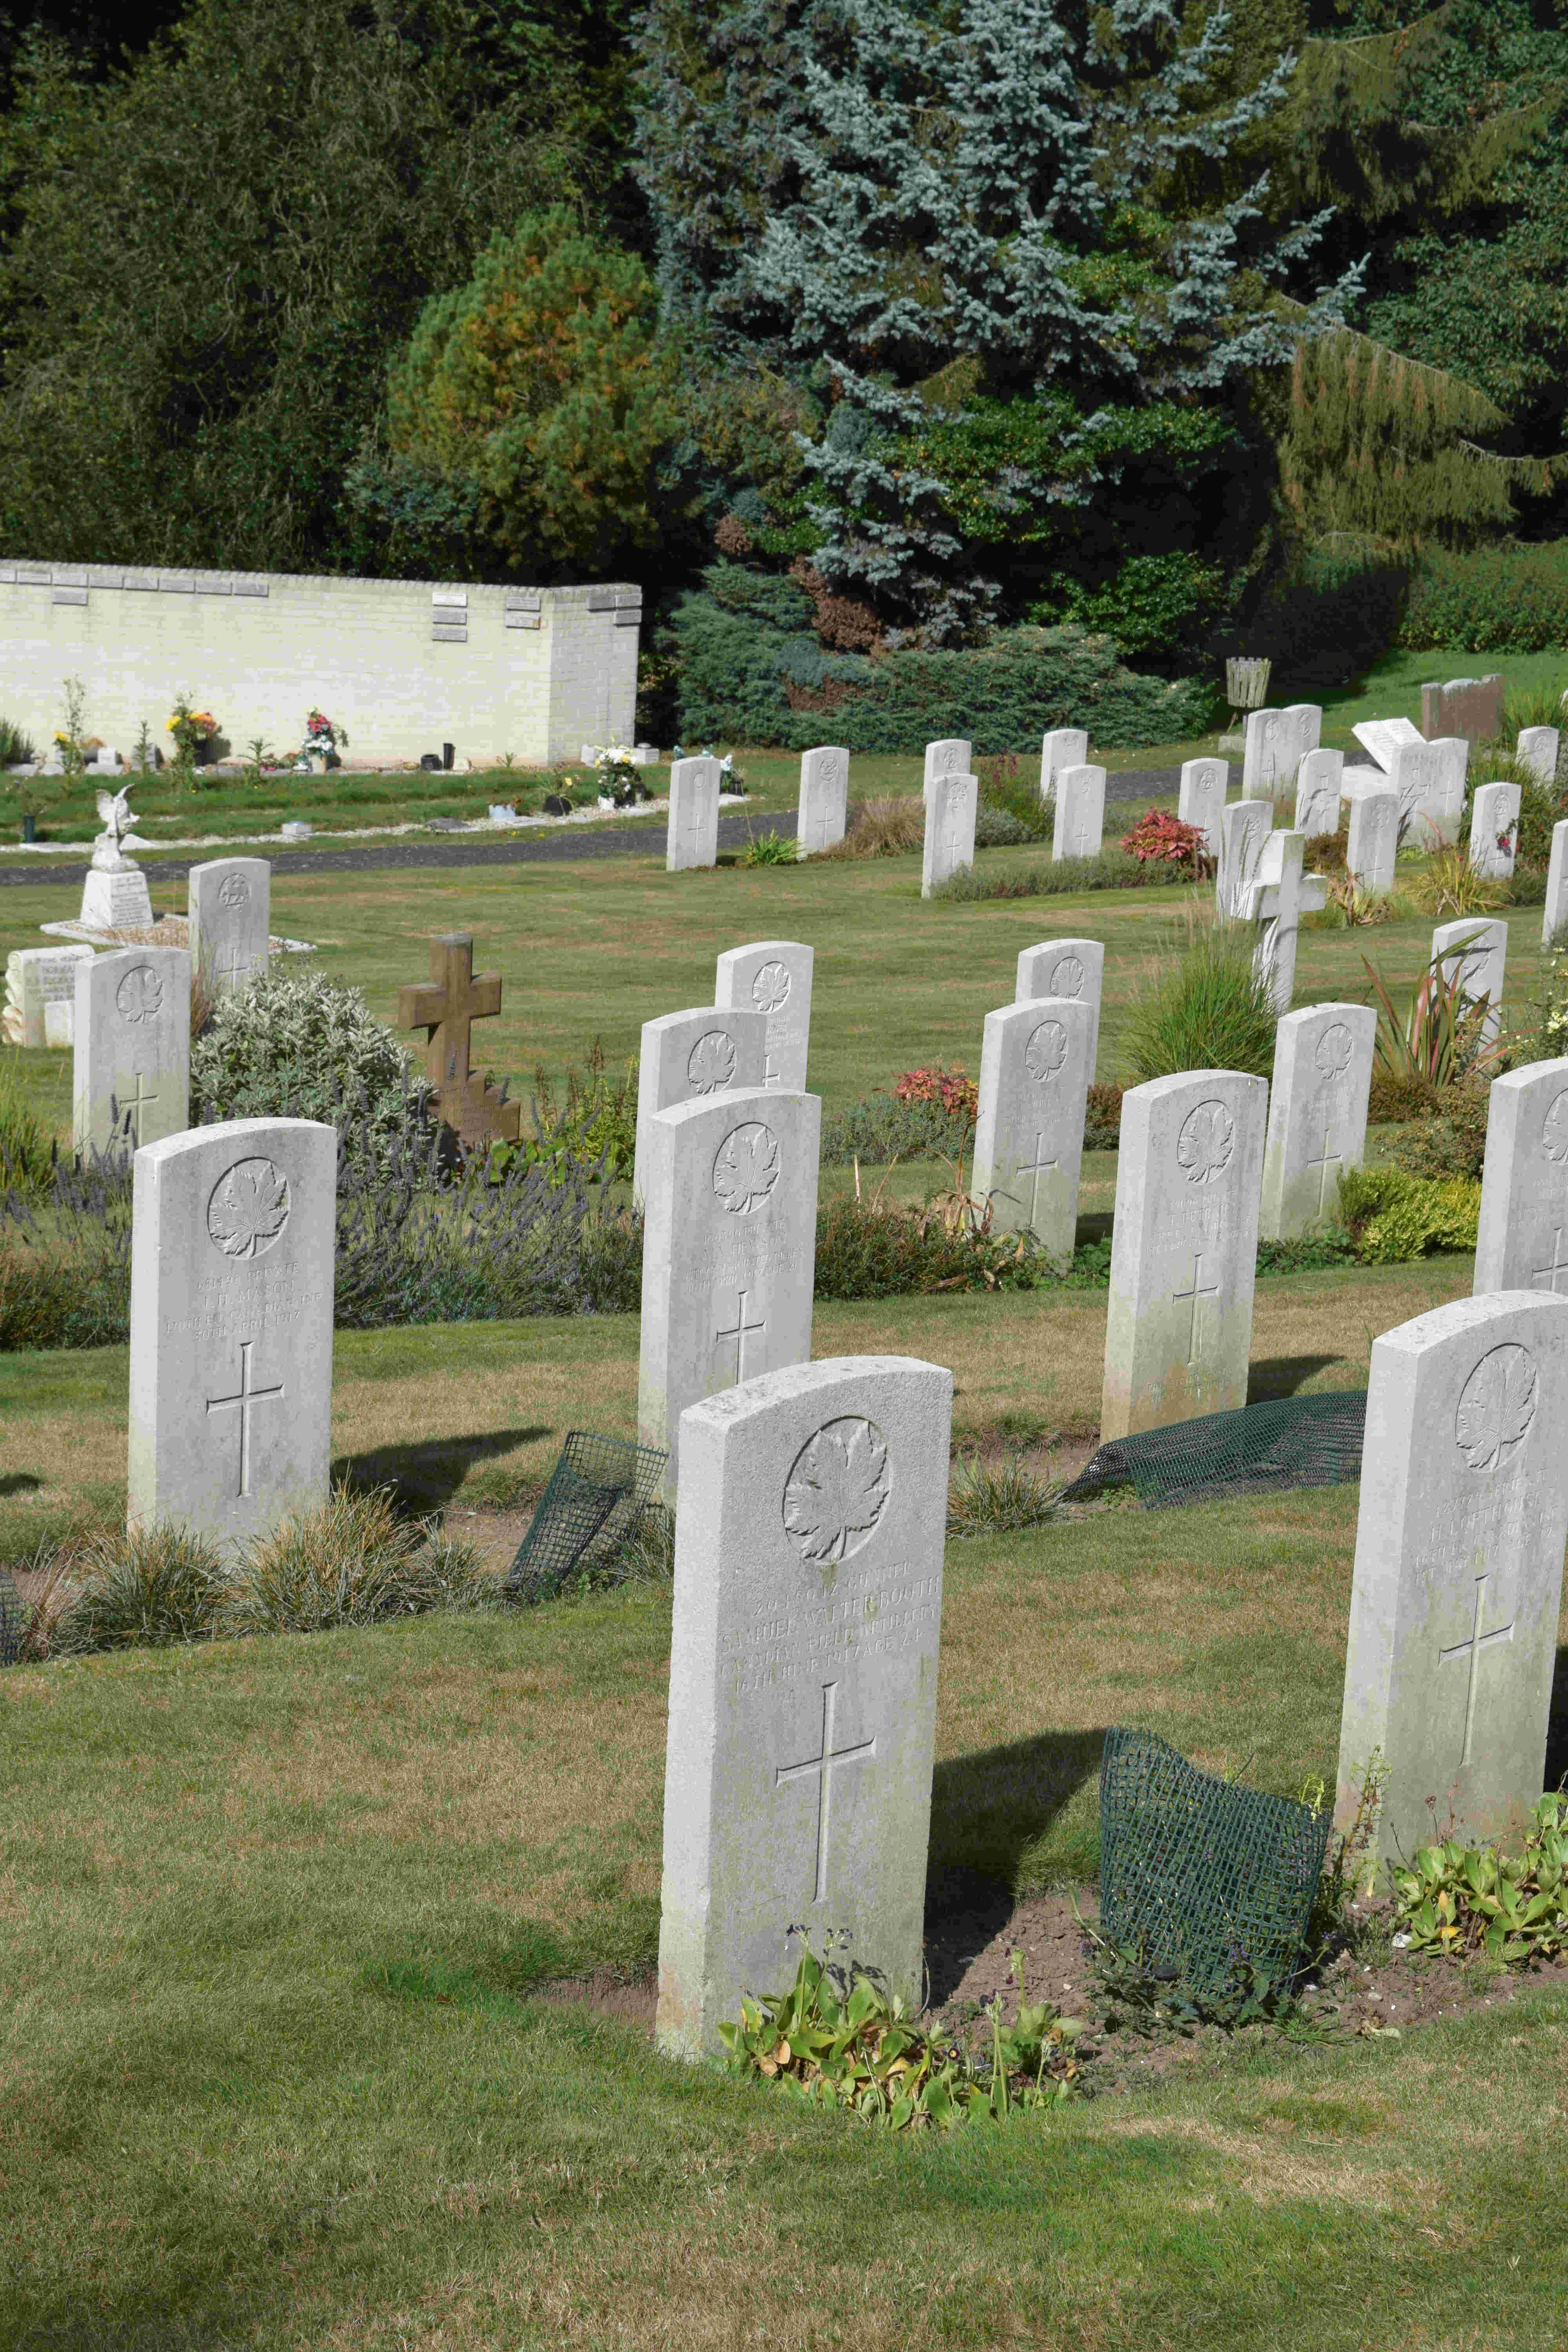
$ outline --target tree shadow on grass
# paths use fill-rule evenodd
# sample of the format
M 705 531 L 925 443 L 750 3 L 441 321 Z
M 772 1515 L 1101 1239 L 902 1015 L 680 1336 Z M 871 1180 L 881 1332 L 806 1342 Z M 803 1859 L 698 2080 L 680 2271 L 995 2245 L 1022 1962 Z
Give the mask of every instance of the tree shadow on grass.
M 1103 1728 L 1054 1733 L 943 1760 L 935 1768 L 926 1912 L 932 2000 L 940 2003 L 961 1979 L 969 1962 L 1004 1927 L 1015 1906 L 1014 1889 L 1024 1853 L 1038 1841 L 1083 1785 L 1099 1771 L 1105 1733 Z
M 438 1507 L 454 1498 L 472 1465 L 502 1456 L 520 1445 L 552 1435 L 551 1424 L 540 1424 L 465 1435 L 384 1445 L 334 1460 L 331 1475 L 360 1490 L 390 1486 L 400 1502 L 425 1509 Z
M 35 1475 L 24 1472 L 15 1472 L 0 1476 L 0 1496 L 40 1492 L 45 1482 Z
M 1342 1364 L 1349 1374 L 1353 1370 L 1349 1360 L 1336 1355 L 1305 1355 L 1259 1360 L 1249 1366 L 1247 1403 L 1296 1396 L 1319 1372 Z M 1346 1381 L 1346 1387 L 1364 1386 L 1352 1377 Z

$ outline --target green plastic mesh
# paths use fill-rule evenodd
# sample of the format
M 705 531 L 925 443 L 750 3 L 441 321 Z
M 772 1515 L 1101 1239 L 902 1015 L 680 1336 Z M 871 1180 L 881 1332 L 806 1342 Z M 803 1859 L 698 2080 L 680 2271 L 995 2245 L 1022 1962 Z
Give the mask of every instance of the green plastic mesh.
M 1100 1930 L 1119 1950 L 1136 1953 L 1149 1969 L 1172 1969 L 1193 1992 L 1215 1996 L 1280 1982 L 1298 1964 L 1330 1833 L 1330 1818 L 1300 1803 L 1225 1781 L 1201 1770 L 1152 1733 L 1113 1727 L 1106 1733 L 1100 1774 Z
M 1086 1500 L 1114 1487 L 1131 1485 L 1146 1510 L 1222 1497 L 1294 1487 L 1334 1485 L 1360 1478 L 1367 1391 L 1360 1389 L 1273 1400 L 1230 1412 L 1199 1417 L 1103 1444 L 1060 1499 L 1064 1502 Z
M 592 1559 L 605 1559 L 626 1542 L 658 1486 L 668 1459 L 666 1452 L 581 1431 L 569 1432 L 561 1458 L 552 1472 L 505 1581 L 507 1595 L 536 1601 L 554 1595 L 574 1570 Z
M 0 1667 L 16 1664 L 19 1658 L 24 1612 L 17 1587 L 8 1571 L 0 1569 Z

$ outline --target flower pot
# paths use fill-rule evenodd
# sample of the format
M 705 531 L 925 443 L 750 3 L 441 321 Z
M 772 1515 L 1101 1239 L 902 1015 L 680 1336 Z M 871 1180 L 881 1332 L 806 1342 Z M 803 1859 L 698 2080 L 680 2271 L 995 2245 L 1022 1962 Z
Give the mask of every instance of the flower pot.
M 312 751 L 309 754 L 310 769 L 312 773 L 324 775 L 328 769 L 328 758 L 326 754 Z
M 36 841 L 36 813 L 27 810 L 21 814 L 21 839 L 24 844 L 30 844 Z

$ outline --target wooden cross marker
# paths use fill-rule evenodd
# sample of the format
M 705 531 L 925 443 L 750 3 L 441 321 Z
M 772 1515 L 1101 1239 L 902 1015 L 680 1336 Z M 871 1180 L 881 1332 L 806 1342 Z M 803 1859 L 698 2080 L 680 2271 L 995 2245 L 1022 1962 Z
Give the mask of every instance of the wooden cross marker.
M 471 935 L 435 935 L 431 940 L 431 982 L 400 987 L 397 1022 L 403 1027 L 427 1029 L 426 1073 L 441 1119 L 468 1146 L 500 1139 L 516 1141 L 520 1131 L 521 1102 L 503 1100 L 500 1090 L 469 1069 L 470 1025 L 474 1020 L 500 1014 L 502 985 L 499 974 L 473 975 Z

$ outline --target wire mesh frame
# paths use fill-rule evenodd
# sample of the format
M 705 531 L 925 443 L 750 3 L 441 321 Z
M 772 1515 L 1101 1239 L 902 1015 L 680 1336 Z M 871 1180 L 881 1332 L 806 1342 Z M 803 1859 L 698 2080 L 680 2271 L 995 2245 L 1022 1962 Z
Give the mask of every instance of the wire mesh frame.
M 1120 1950 L 1135 1952 L 1147 1968 L 1171 1967 L 1195 1993 L 1217 1995 L 1284 1980 L 1297 1966 L 1328 1844 L 1331 1820 L 1300 1803 L 1225 1781 L 1198 1769 L 1156 1735 L 1112 1727 L 1106 1734 L 1100 1771 L 1101 1932 Z
M 0 1668 L 19 1663 L 24 1618 L 23 1605 L 17 1587 L 9 1572 L 0 1569 Z
M 627 1541 L 658 1487 L 668 1457 L 665 1451 L 581 1431 L 569 1432 L 561 1456 L 543 1492 L 503 1586 L 510 1597 L 538 1601 L 555 1595 L 573 1570 L 591 1559 L 606 1559 Z
M 1272 1400 L 1226 1412 L 1197 1417 L 1102 1444 L 1059 1499 L 1064 1502 L 1086 1500 L 1121 1485 L 1131 1485 L 1145 1509 L 1165 1508 L 1227 1496 L 1346 1483 L 1361 1475 L 1367 1391 L 1357 1390 Z

